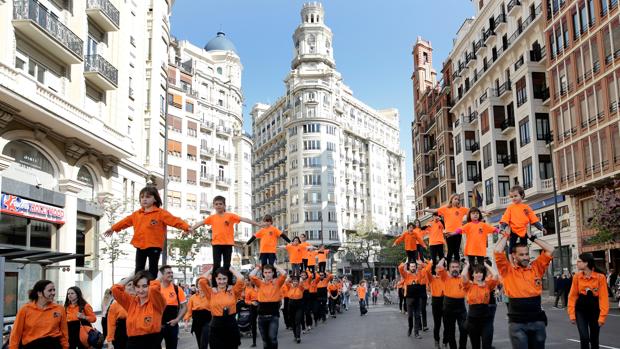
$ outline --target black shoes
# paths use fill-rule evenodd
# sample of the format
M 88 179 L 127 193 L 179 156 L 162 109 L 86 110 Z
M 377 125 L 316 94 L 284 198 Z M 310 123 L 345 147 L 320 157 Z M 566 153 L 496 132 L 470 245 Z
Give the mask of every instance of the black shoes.
M 407 335 L 410 337 L 412 332 L 412 328 L 409 328 L 408 331 Z

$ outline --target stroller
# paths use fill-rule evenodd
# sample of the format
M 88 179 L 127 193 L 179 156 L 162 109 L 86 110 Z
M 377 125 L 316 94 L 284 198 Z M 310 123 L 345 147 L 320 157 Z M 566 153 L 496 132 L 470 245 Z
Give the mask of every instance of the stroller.
M 243 301 L 237 302 L 237 322 L 240 332 L 242 336 L 251 336 L 251 316 L 250 307 Z
M 393 304 L 393 303 L 390 291 L 388 289 L 387 291 L 383 293 L 383 301 L 385 305 L 389 305 Z

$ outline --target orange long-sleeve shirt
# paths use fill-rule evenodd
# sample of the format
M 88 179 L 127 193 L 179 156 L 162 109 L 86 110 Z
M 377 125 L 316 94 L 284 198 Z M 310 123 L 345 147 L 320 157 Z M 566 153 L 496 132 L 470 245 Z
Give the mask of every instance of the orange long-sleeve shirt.
M 302 259 L 308 259 L 308 251 L 309 253 L 308 247 L 312 245 L 310 243 L 306 241 L 307 242 L 300 242 L 302 243 L 298 244 L 300 253 Z
M 244 283 L 242 280 L 238 280 L 233 287 L 226 290 L 215 290 L 209 286 L 207 280 L 202 276 L 197 282 L 205 295 L 209 300 L 211 307 L 211 312 L 213 316 L 223 316 L 225 307 L 228 308 L 228 314 L 231 315 L 236 313 L 236 305 L 237 301 L 241 296 L 244 287 Z
M 203 224 L 212 226 L 212 245 L 234 245 L 234 225 L 241 222 L 241 218 L 237 215 L 233 213 L 226 212 L 222 214 L 215 214 L 211 215 L 204 219 Z
M 461 279 L 464 291 L 465 289 L 467 303 L 471 305 L 478 304 L 489 304 L 491 292 L 499 283 L 497 279 L 489 278 L 484 283 L 482 286 L 474 282 L 470 281 L 465 282 Z
M 321 280 L 320 278 L 318 279 L 317 288 L 326 288 L 333 278 L 333 274 L 329 273 L 327 273 L 325 278 L 324 278 Z
M 264 281 L 259 278 L 255 276 L 250 276 L 250 280 L 257 286 L 258 292 L 258 298 L 257 296 L 259 302 L 277 302 L 281 300 L 282 296 L 281 289 L 284 284 L 286 280 L 286 275 L 281 275 L 268 282 Z
M 129 337 L 145 335 L 160 332 L 163 312 L 166 305 L 166 301 L 161 294 L 161 284 L 157 279 L 150 282 L 148 289 L 148 299 L 144 304 L 140 304 L 140 300 L 138 296 L 133 296 L 126 293 L 123 285 L 115 284 L 111 290 L 115 299 L 127 312 L 127 334 Z
M 437 271 L 444 284 L 444 296 L 452 298 L 465 298 L 466 294 L 462 283 L 462 279 L 460 274 L 456 277 L 450 276 L 445 269 L 443 270 Z
M 328 261 L 327 260 L 327 257 L 329 253 L 329 250 L 327 250 L 319 251 L 321 250 L 317 251 L 317 255 L 318 261 L 319 263 Z
M 505 223 L 509 225 L 512 232 L 521 237 L 525 237 L 526 236 L 528 224 L 533 224 L 539 222 L 539 219 L 529 205 L 521 203 L 517 204 L 510 204 L 506 209 L 500 220 L 500 223 Z
M 473 222 L 473 221 L 466 224 L 462 227 L 462 234 L 466 236 L 466 242 L 464 252 L 465 256 L 487 256 L 488 235 L 497 231 L 493 226 L 483 222 Z
M 190 297 L 188 303 L 186 312 L 184 316 L 184 320 L 189 320 L 192 316 L 193 311 L 210 310 L 210 305 L 209 300 L 206 296 L 202 296 L 197 293 Z
M 48 337 L 58 338 L 63 349 L 69 349 L 67 320 L 65 309 L 60 305 L 51 303 L 47 305 L 42 310 L 33 302 L 25 304 L 18 312 L 11 331 L 9 349 L 17 349 L 22 345 L 26 345 L 37 339 Z
M 290 299 L 295 300 L 303 299 L 304 287 L 300 282 L 297 287 L 294 287 L 292 283 L 287 283 L 288 285 L 287 297 Z
M 444 233 L 444 228 L 443 224 L 439 221 L 433 221 L 428 227 L 427 225 L 427 230 L 429 237 L 429 243 L 431 246 L 438 245 L 443 245 L 447 242 L 445 242 Z
M 425 246 L 424 242 L 418 235 L 415 230 L 411 231 L 406 231 L 401 234 L 394 242 L 394 244 L 399 244 L 404 242 L 404 246 L 406 251 L 417 251 L 417 245 Z
M 115 340 L 116 323 L 118 319 L 127 319 L 128 314 L 126 310 L 117 302 L 113 302 L 110 306 L 108 313 L 107 320 L 108 331 L 106 341 L 111 342 Z
M 429 263 L 424 269 L 424 273 L 426 274 L 427 284 L 430 288 L 432 297 L 440 297 L 444 296 L 444 283 L 439 275 L 432 275 L 432 263 Z
M 288 298 L 289 284 L 285 282 L 281 287 L 280 290 L 281 294 L 283 298 Z
M 79 321 L 78 314 L 80 312 L 78 304 L 77 306 L 72 304 L 66 307 L 67 319 L 68 322 L 75 321 Z M 83 309 L 83 313 L 86 317 L 85 321 L 86 320 L 91 323 L 96 322 L 97 318 L 91 306 L 87 303 Z
M 112 226 L 111 229 L 116 232 L 134 226 L 134 233 L 131 243 L 135 248 L 144 249 L 152 247 L 162 249 L 164 246 L 164 242 L 166 235 L 166 227 L 171 226 L 183 230 L 187 230 L 191 227 L 185 222 L 179 218 L 174 216 L 164 209 L 154 207 L 150 212 L 145 212 L 143 208 L 133 213 Z
M 609 298 L 607 285 L 607 281 L 605 275 L 593 271 L 589 277 L 582 272 L 579 272 L 574 275 L 568 299 L 568 308 L 569 318 L 574 321 L 576 319 L 575 310 L 576 303 L 580 295 L 587 295 L 590 290 L 594 297 L 598 297 L 599 309 L 600 311 L 598 321 L 600 323 L 605 323 L 609 310 Z
M 294 264 L 298 264 L 302 263 L 302 251 L 300 245 L 294 245 L 290 243 L 285 246 L 285 248 L 288 253 L 290 263 Z
M 359 285 L 357 288 L 357 293 L 359 300 L 364 300 L 366 296 L 367 291 L 366 287 Z
M 407 296 L 407 286 L 417 284 L 422 285 L 426 284 L 426 274 L 423 268 L 418 268 L 415 273 L 413 273 L 405 269 L 405 265 L 406 264 L 402 263 L 398 266 L 398 270 L 401 276 L 403 281 L 403 285 L 404 295 Z
M 442 206 L 436 212 L 444 218 L 445 226 L 446 231 L 452 233 L 457 231 L 455 230 L 462 226 L 463 219 L 469 211 L 466 207 L 452 207 Z
M 308 250 L 306 254 L 306 256 L 308 260 L 307 265 L 310 266 L 316 266 L 316 259 L 317 251 L 313 250 Z
M 244 292 L 245 294 L 245 303 L 249 305 L 250 305 L 254 302 L 257 302 L 258 300 L 258 295 L 257 291 L 255 287 L 251 286 L 252 287 L 246 287 Z
M 276 253 L 277 248 L 277 244 L 278 238 L 283 234 L 277 227 L 273 226 L 269 226 L 261 229 L 255 234 L 255 238 L 260 239 L 260 245 L 259 249 L 260 253 Z
M 514 265 L 509 262 L 506 256 L 503 252 L 495 252 L 495 262 L 504 286 L 505 293 L 508 297 L 515 298 L 527 298 L 540 296 L 542 292 L 542 278 L 548 266 L 553 257 L 544 252 L 539 256 L 526 268 Z
M 311 293 L 317 293 L 318 284 L 320 280 L 319 279 L 317 275 L 314 275 L 308 271 L 309 278 L 306 280 L 309 281 L 308 286 L 310 287 L 306 287 L 309 291 Z

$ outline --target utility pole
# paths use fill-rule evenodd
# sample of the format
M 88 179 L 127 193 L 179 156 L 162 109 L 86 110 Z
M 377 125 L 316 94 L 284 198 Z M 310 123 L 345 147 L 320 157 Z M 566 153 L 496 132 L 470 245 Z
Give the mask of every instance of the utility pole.
M 554 199 L 554 214 L 555 226 L 557 238 L 557 242 L 559 253 L 558 260 L 558 265 L 560 273 L 564 272 L 563 271 L 563 251 L 561 237 L 561 228 L 559 222 L 558 197 L 553 159 L 553 134 L 551 130 L 546 138 L 546 143 L 549 149 L 550 154 L 549 154 L 552 166 L 551 167 L 552 184 Z
M 169 174 L 168 167 L 168 126 L 167 122 L 168 118 L 168 89 L 169 91 L 168 77 L 166 77 L 165 92 L 164 115 L 164 161 L 163 168 L 164 166 L 163 191 L 163 207 L 166 211 L 168 207 L 167 193 L 168 179 Z M 167 251 L 168 245 L 168 229 L 166 225 L 166 229 L 164 243 L 164 247 L 162 253 L 162 265 L 166 265 L 168 255 Z

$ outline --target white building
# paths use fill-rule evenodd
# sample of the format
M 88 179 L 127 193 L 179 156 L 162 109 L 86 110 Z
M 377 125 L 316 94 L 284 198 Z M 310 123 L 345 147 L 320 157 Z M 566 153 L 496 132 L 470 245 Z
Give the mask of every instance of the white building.
M 293 34 L 294 48 L 290 71 L 285 79 L 286 93 L 272 105 L 256 104 L 251 113 L 253 119 L 254 161 L 253 206 L 254 216 L 273 215 L 275 224 L 288 231 L 292 237 L 305 232 L 310 241 L 336 247 L 346 239 L 346 232 L 356 229 L 357 224 L 371 219 L 380 231 L 387 233 L 401 232 L 405 215 L 404 209 L 405 175 L 403 151 L 399 147 L 399 117 L 397 109 L 375 110 L 355 98 L 335 67 L 331 29 L 326 26 L 323 6 L 318 3 L 307 3 L 301 11 L 301 23 Z
M 412 222 L 417 219 L 416 206 L 415 183 L 413 180 L 412 182 L 407 185 L 405 193 L 404 209 L 405 219 L 406 223 Z
M 14 250 L 21 258 L 6 263 L 4 316 L 11 317 L 27 299 L 27 290 L 39 279 L 46 277 L 56 283 L 58 301 L 64 301 L 66 289 L 74 284 L 81 287 L 87 300 L 98 310 L 104 289 L 112 284 L 110 265 L 101 253 L 97 234 L 110 226 L 95 202 L 100 198 L 116 198 L 125 202 L 123 215 L 138 208 L 137 194 L 149 181 L 161 188 L 163 181 L 163 141 L 167 55 L 170 35 L 169 18 L 172 0 L 135 1 L 105 0 L 73 1 L 41 0 L 1 1 L 0 10 L 0 106 L 0 168 L 2 199 L 2 215 L 0 219 L 0 256 Z M 116 264 L 116 281 L 133 270 L 134 248 L 127 246 L 129 254 Z M 75 260 L 70 254 L 88 254 Z
M 548 103 L 549 95 L 546 80 L 546 61 L 543 36 L 545 24 L 540 1 L 522 0 L 505 3 L 500 1 L 474 2 L 476 16 L 465 21 L 459 30 L 452 50 L 448 58 L 453 64 L 452 86 L 453 106 L 451 110 L 456 119 L 453 131 L 457 180 L 457 193 L 461 193 L 463 201 L 468 207 L 477 206 L 489 213 L 488 223 L 497 223 L 509 202 L 509 188 L 518 184 L 525 188 L 525 201 L 533 208 L 548 232 L 543 239 L 555 246 L 557 229 L 562 229 L 563 244 L 576 244 L 574 230 L 567 218 L 562 220 L 557 228 L 555 221 L 551 156 L 545 142 L 550 130 Z M 559 194 L 559 216 L 568 217 L 569 206 L 564 196 Z M 569 259 L 575 260 L 574 256 L 564 253 L 565 265 Z
M 221 32 L 202 49 L 186 41 L 172 41 L 168 70 L 168 168 L 170 181 L 168 187 L 168 209 L 174 214 L 184 219 L 194 221 L 211 214 L 213 197 L 220 195 L 226 197 L 227 209 L 244 217 L 251 217 L 251 161 L 252 141 L 243 131 L 241 76 L 243 67 L 231 41 Z M 213 264 L 210 245 L 202 248 L 193 265 Z M 251 226 L 245 223 L 237 225 L 236 240 L 246 242 L 252 235 Z M 234 251 L 233 264 L 240 265 L 243 251 Z

